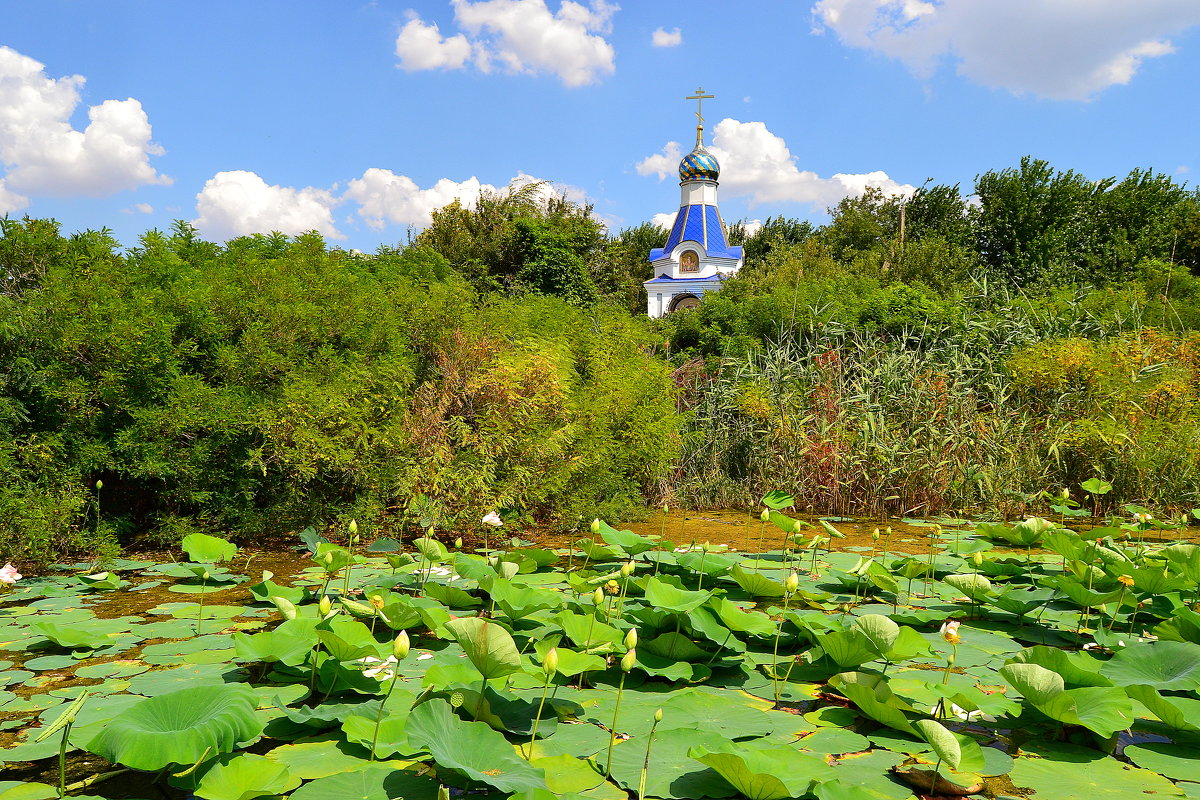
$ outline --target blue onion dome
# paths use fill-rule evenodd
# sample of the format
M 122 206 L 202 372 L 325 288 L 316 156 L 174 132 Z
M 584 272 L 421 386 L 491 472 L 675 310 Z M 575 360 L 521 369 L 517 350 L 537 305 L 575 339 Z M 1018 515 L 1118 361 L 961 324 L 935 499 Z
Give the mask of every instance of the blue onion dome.
M 716 158 L 704 148 L 702 144 L 697 144 L 693 150 L 681 160 L 679 167 L 679 175 L 682 182 L 702 180 L 717 181 L 720 170 L 720 166 Z

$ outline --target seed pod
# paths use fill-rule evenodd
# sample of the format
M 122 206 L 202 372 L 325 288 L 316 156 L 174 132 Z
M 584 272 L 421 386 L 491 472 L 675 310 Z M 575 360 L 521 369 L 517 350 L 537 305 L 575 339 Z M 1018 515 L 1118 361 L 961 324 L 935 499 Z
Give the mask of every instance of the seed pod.
M 636 650 L 631 649 L 623 656 L 620 662 L 620 666 L 623 671 L 627 673 L 631 671 L 636 662 Z
M 410 638 L 406 631 L 401 631 L 394 640 L 392 648 L 393 654 L 398 661 L 406 658 L 410 651 Z
M 544 673 L 548 676 L 554 675 L 557 671 L 559 662 L 559 658 L 556 647 L 552 647 L 546 654 L 542 665 Z
M 624 643 L 627 650 L 632 650 L 637 646 L 638 637 L 636 629 L 631 628 L 627 633 L 624 639 Z

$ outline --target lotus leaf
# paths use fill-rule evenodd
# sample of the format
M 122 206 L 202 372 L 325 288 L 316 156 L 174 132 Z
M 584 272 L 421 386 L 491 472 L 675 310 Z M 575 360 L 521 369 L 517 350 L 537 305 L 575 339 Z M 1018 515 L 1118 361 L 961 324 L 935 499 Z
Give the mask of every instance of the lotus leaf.
M 205 772 L 194 792 L 195 796 L 209 800 L 249 800 L 266 795 L 282 794 L 300 786 L 301 779 L 290 774 L 284 765 L 264 757 L 247 753 L 220 756 L 213 766 Z
M 435 800 L 438 794 L 438 783 L 426 777 L 419 776 L 413 772 L 397 770 L 385 764 L 364 764 L 359 769 L 320 778 L 304 785 L 290 795 L 290 800 L 392 800 L 397 797 L 406 800 Z
M 831 677 L 829 683 L 857 706 L 861 712 L 872 719 L 896 730 L 915 735 L 916 730 L 904 712 L 913 710 L 909 705 L 895 696 L 882 676 L 859 672 L 847 672 Z
M 1180 797 L 1184 795 L 1169 780 L 1153 772 L 1132 768 L 1097 751 L 1066 745 L 1043 744 L 1036 751 L 1018 759 L 1009 776 L 1015 786 L 1033 789 L 1038 795 L 1057 800 L 1126 800 L 1152 795 L 1156 797 Z
M 195 532 L 183 538 L 182 547 L 192 561 L 214 563 L 230 560 L 234 557 L 238 549 L 236 545 L 224 539 L 199 532 Z
M 463 648 L 471 662 L 484 678 L 488 680 L 506 676 L 520 670 L 522 665 L 520 656 L 512 637 L 503 627 L 478 617 L 468 617 L 448 621 L 445 626 Z
M 626 530 L 618 531 L 602 521 L 599 534 L 606 543 L 619 548 L 630 557 L 634 557 L 642 553 L 653 549 L 657 546 L 654 540 L 638 535 Z
M 1133 721 L 1133 709 L 1127 695 L 1118 688 L 1092 687 L 1065 690 L 1062 676 L 1036 664 L 1017 664 L 1005 665 L 1000 672 L 1026 699 L 1045 715 L 1063 723 L 1081 725 L 1104 737 L 1110 736 L 1117 731 L 1127 729 Z
M 1133 685 L 1125 687 L 1126 693 L 1133 699 L 1141 703 L 1153 714 L 1168 726 L 1184 730 L 1200 730 L 1200 700 L 1173 696 L 1164 697 L 1152 686 Z
M 719 734 L 682 727 L 658 730 L 653 746 L 651 769 L 647 773 L 646 796 L 669 800 L 699 800 L 703 798 L 724 798 L 736 795 L 737 791 L 713 769 L 690 757 L 687 753 L 694 747 L 718 750 L 728 745 L 728 740 Z M 645 755 L 645 736 L 640 736 L 619 743 L 613 750 L 610 771 L 612 779 L 622 788 L 632 791 L 638 788 Z M 598 760 L 604 766 L 602 752 Z
M 115 717 L 87 745 L 88 750 L 113 762 L 144 770 L 156 770 L 172 764 L 193 764 L 206 752 L 217 754 L 231 752 L 238 743 L 251 740 L 261 732 L 263 724 L 254 714 L 254 694 L 245 687 L 227 685 L 186 688 L 144 700 Z
M 32 623 L 30 629 L 60 646 L 69 649 L 97 649 L 113 643 L 113 639 L 103 634 L 82 626 L 70 626 L 46 621 Z
M 822 758 L 801 753 L 791 748 L 777 748 L 761 749 L 731 744 L 728 748 L 713 752 L 702 746 L 691 748 L 688 754 L 715 770 L 749 800 L 784 800 L 806 794 L 815 783 L 835 778 L 833 770 Z
M 453 714 L 450 704 L 440 699 L 434 699 L 415 707 L 407 719 L 407 734 L 410 742 L 427 750 L 441 767 L 457 770 L 469 779 L 483 782 L 503 791 L 512 792 L 546 787 L 544 773 L 519 757 L 504 737 L 482 722 L 464 722 Z
M 651 577 L 646 580 L 644 587 L 646 603 L 655 608 L 680 613 L 686 613 L 704 604 L 712 597 L 712 593 L 708 591 L 691 591 L 678 588 L 658 578 Z
M 1112 686 L 1113 682 L 1100 673 L 1105 663 L 1081 651 L 1071 652 L 1039 645 L 1022 650 L 1012 658 L 1008 663 L 1020 663 L 1035 664 L 1060 675 L 1065 686 Z
M 1158 773 L 1177 781 L 1200 782 L 1200 759 L 1196 759 L 1196 750 L 1194 746 L 1156 742 L 1129 746 L 1124 749 L 1123 754 L 1139 767 Z
M 1162 642 L 1134 644 L 1115 654 L 1099 671 L 1118 686 L 1135 685 L 1148 685 L 1160 690 L 1191 690 L 1200 688 L 1200 645 L 1187 642 L 1163 641 Z
M 729 574 L 740 587 L 753 597 L 782 598 L 786 592 L 783 582 L 775 581 L 758 572 L 750 572 L 746 570 L 739 564 L 731 569 Z

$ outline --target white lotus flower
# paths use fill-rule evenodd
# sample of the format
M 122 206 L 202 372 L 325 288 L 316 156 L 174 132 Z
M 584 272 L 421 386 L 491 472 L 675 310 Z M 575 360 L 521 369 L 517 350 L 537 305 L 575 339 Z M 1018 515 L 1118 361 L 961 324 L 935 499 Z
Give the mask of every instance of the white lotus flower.
M 481 522 L 491 527 L 501 527 L 504 523 L 496 512 L 492 511 L 482 518 Z

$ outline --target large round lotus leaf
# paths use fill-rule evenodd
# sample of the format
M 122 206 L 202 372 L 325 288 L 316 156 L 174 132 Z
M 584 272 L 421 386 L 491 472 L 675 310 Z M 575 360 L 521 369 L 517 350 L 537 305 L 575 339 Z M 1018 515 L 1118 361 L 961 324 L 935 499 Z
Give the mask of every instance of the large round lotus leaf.
M 1200 764 L 1195 747 L 1166 743 L 1150 743 L 1126 747 L 1122 753 L 1138 766 L 1161 774 L 1176 781 L 1200 782 Z
M 471 662 L 484 677 L 491 679 L 505 676 L 520 671 L 522 662 L 511 634 L 499 625 L 478 617 L 469 617 L 451 620 L 444 625 L 463 648 Z
M 255 738 L 264 727 L 254 714 L 255 705 L 253 693 L 243 686 L 201 686 L 182 689 L 147 699 L 114 718 L 87 746 L 88 750 L 112 762 L 143 770 L 156 770 L 172 764 L 193 764 L 208 750 L 209 755 L 231 752 L 237 744 Z
M 245 753 L 220 757 L 217 763 L 205 772 L 194 792 L 195 796 L 209 800 L 249 800 L 266 795 L 281 794 L 299 786 L 302 779 L 291 775 L 284 765 L 261 756 Z
M 283 745 L 268 752 L 266 757 L 283 765 L 292 775 L 306 780 L 310 780 L 362 769 L 364 765 L 364 758 L 350 751 L 359 749 L 338 740 L 311 742 Z M 408 766 L 410 762 L 398 761 L 376 762 L 398 769 Z
M 852 800 L 911 800 L 912 792 L 890 776 L 890 769 L 906 760 L 905 755 L 882 749 L 876 749 L 868 752 L 853 753 L 842 757 L 831 764 L 835 776 L 833 781 L 827 781 L 815 787 L 814 793 L 819 800 Z M 839 795 L 833 787 L 854 788 L 860 791 L 855 794 L 848 792 Z
M 454 715 L 449 704 L 442 700 L 432 700 L 419 706 L 410 713 L 406 722 L 406 732 L 410 743 L 428 750 L 440 767 L 457 770 L 470 779 L 486 783 L 504 791 L 512 792 L 545 787 L 544 774 L 517 755 L 505 737 L 483 722 L 465 722 Z
M 1018 758 L 1009 776 L 1014 786 L 1034 790 L 1038 796 L 1063 800 L 1128 800 L 1152 795 L 1156 797 L 1183 797 L 1182 793 L 1171 781 L 1156 773 L 1126 765 L 1097 751 L 1066 745 L 1043 745 L 1034 753 Z
M 687 728 L 658 730 L 651 746 L 651 767 L 647 773 L 646 796 L 676 800 L 691 800 L 695 798 L 723 798 L 735 796 L 738 792 L 714 770 L 688 756 L 688 751 L 694 747 L 718 749 L 728 745 L 729 741 L 719 734 Z M 632 791 L 637 789 L 645 759 L 647 739 L 643 736 L 616 743 L 612 753 L 611 777 L 622 788 Z M 606 753 L 602 751 L 596 758 L 602 768 Z
M 540 737 L 534 744 L 532 755 L 535 758 L 562 755 L 585 758 L 606 750 L 610 739 L 609 731 L 592 724 L 563 724 L 556 727 L 553 736 L 544 739 Z M 528 741 L 522 744 L 528 748 Z
M 853 753 L 867 750 L 870 746 L 869 740 L 864 736 L 842 728 L 823 727 L 808 735 L 804 736 L 795 743 L 795 747 L 804 750 L 823 755 Z
M 531 764 L 544 771 L 548 788 L 558 795 L 587 791 L 604 783 L 604 778 L 591 762 L 568 755 L 561 755 L 534 759 Z
M 52 786 L 41 783 L 29 783 L 14 781 L 0 781 L 0 800 L 46 800 L 57 796 L 57 790 Z
M 150 667 L 144 662 L 129 660 L 112 661 L 78 667 L 75 671 L 76 677 L 91 679 L 118 677 L 131 677 L 147 671 Z
M 49 655 L 27 660 L 23 665 L 28 669 L 38 671 L 46 671 L 62 669 L 73 666 L 78 663 L 78 660 L 69 655 Z
M 387 765 L 371 764 L 354 771 L 317 779 L 301 787 L 290 795 L 290 800 L 391 800 L 396 797 L 405 800 L 434 800 L 437 796 L 439 784 L 431 779 L 419 776 L 412 772 L 398 771 Z
M 814 783 L 834 779 L 834 771 L 823 758 L 798 752 L 790 748 L 757 749 L 752 746 L 732 745 L 715 752 L 702 747 L 689 749 L 689 755 L 714 769 L 743 795 L 750 800 L 785 800 L 806 794 Z
M 1160 690 L 1188 690 L 1200 688 L 1200 645 L 1187 642 L 1162 641 L 1151 643 L 1136 644 L 1117 652 L 1099 671 L 1119 686 L 1148 685 Z
M 62 647 L 70 649 L 96 649 L 112 643 L 111 639 L 103 633 L 98 633 L 83 624 L 69 625 L 44 621 L 34 623 L 31 627 L 32 631 Z
M 146 663 L 156 665 L 186 663 L 214 663 L 231 660 L 234 654 L 232 637 L 227 635 L 205 635 L 181 641 L 172 641 L 149 645 L 143 648 L 141 655 Z M 214 653 L 215 657 L 193 661 L 186 656 L 200 655 Z
M 215 665 L 188 665 L 147 672 L 132 678 L 128 688 L 129 692 L 148 696 L 159 695 L 182 688 L 200 684 L 211 685 L 222 685 L 236 680 L 245 675 L 244 671 L 232 668 L 227 664 Z
M 200 612 L 200 605 L 196 603 L 164 603 L 150 609 L 146 613 L 158 615 L 168 615 L 180 618 L 195 620 Z M 215 619 L 230 619 L 237 616 L 246 615 L 253 610 L 244 607 L 204 604 L 202 618 L 206 620 Z
M 183 538 L 182 545 L 183 549 L 193 561 L 210 563 L 231 560 L 237 552 L 237 546 L 227 540 L 200 532 L 194 532 Z

